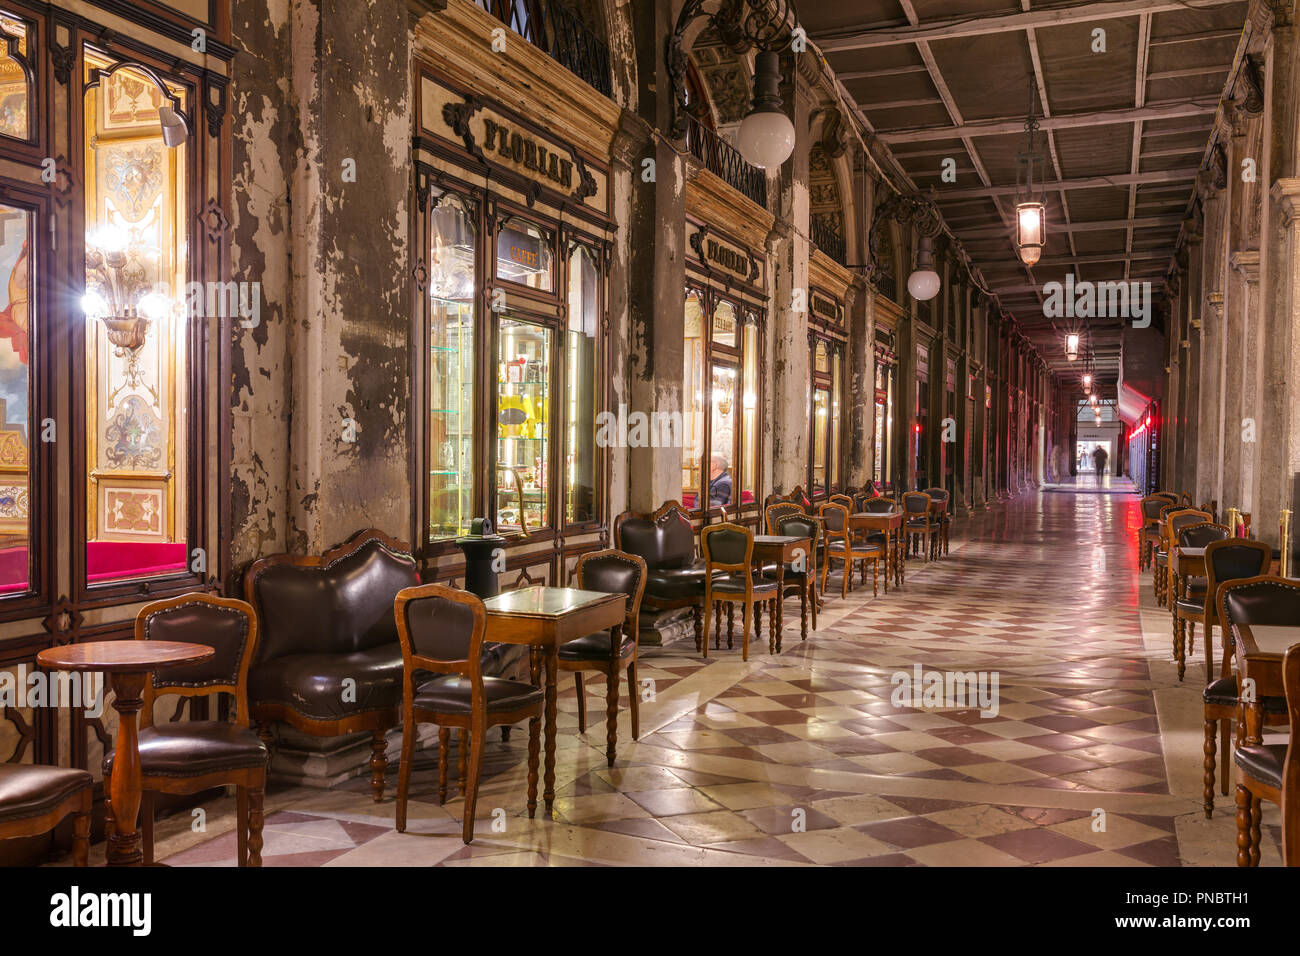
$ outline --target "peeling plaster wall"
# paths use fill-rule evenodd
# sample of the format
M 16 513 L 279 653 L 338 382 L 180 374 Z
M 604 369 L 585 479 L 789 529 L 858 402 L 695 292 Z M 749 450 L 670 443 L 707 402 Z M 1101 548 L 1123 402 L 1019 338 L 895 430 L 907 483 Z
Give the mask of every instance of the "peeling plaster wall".
M 252 0 L 237 7 L 233 34 L 240 49 L 232 91 L 235 120 L 232 270 L 234 278 L 262 282 L 262 325 L 238 334 L 234 357 L 233 560 L 236 567 L 258 555 L 279 550 L 317 553 L 369 525 L 406 539 L 411 532 L 408 420 L 410 283 L 408 272 L 410 165 L 410 46 L 406 5 L 389 0 Z M 347 181 L 344 170 L 353 163 L 356 182 Z
M 287 160 L 297 129 L 296 114 L 287 96 L 291 85 L 282 67 L 289 59 L 288 0 L 249 0 L 235 7 L 232 29 L 239 52 L 233 60 L 229 102 L 233 125 L 230 274 L 234 281 L 260 282 L 260 325 L 248 330 L 233 322 L 232 371 L 233 439 L 231 487 L 232 503 L 232 566 L 238 568 L 258 555 L 283 550 L 286 542 L 289 408 L 287 343 L 289 330 L 290 214 L 287 188 L 293 165 Z

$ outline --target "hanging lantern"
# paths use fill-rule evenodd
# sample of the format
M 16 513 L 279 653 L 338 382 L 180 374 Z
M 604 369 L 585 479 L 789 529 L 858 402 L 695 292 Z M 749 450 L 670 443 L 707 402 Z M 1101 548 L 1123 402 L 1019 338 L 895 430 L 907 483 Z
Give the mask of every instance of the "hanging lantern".
M 1016 225 L 1016 241 L 1017 253 L 1024 264 L 1031 267 L 1039 262 L 1045 242 L 1045 193 L 1041 186 L 1035 186 L 1035 165 L 1045 167 L 1045 156 L 1036 150 L 1035 134 L 1039 127 L 1035 112 L 1036 105 L 1034 91 L 1031 85 L 1029 114 L 1026 121 L 1027 150 L 1017 156 Z M 1044 177 L 1040 173 L 1039 182 Z
M 1070 333 L 1066 335 L 1065 352 L 1068 361 L 1073 362 L 1077 360 L 1079 351 L 1080 337 L 1077 333 Z
M 1092 378 L 1091 374 L 1084 373 L 1082 381 L 1085 394 L 1089 394 L 1091 392 Z

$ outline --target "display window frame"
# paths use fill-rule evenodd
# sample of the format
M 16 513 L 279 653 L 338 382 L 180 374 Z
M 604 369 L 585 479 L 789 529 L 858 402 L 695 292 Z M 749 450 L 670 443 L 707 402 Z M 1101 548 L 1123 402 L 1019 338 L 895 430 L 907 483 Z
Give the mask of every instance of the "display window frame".
M 186 423 L 183 437 L 178 431 L 172 440 L 187 454 L 185 484 L 176 493 L 186 495 L 184 539 L 186 543 L 184 568 L 176 571 L 90 583 L 86 574 L 90 500 L 87 485 L 87 363 L 89 358 L 85 335 L 79 333 L 86 318 L 75 305 L 68 315 L 70 333 L 73 449 L 72 454 L 72 578 L 75 597 L 92 605 L 119 603 L 125 598 L 158 597 L 204 588 L 211 572 L 192 571 L 195 548 L 206 548 L 206 523 L 210 499 L 217 493 L 205 479 L 210 444 L 209 401 L 220 402 L 220 397 L 208 393 L 227 376 L 212 380 L 208 372 L 214 342 L 229 342 L 233 317 L 186 321 L 185 334 L 186 369 L 175 380 L 175 388 L 185 390 Z M 189 226 L 184 242 L 190 254 L 185 265 L 185 281 L 204 283 L 209 275 L 199 248 L 205 245 L 200 227 L 205 210 L 203 149 L 197 147 L 208 132 L 198 118 L 205 99 L 199 82 L 169 70 L 170 63 L 157 56 L 146 56 L 136 49 L 84 35 L 78 37 L 72 77 L 79 94 L 71 97 L 72 142 L 85 143 L 84 100 L 92 80 L 86 79 L 85 54 L 90 49 L 119 63 L 134 63 L 149 68 L 171 86 L 180 88 L 191 128 L 183 166 L 185 210 L 181 220 Z M 78 156 L 77 201 L 69 205 L 73 221 L 72 258 L 77 264 L 71 275 L 74 303 L 78 303 L 84 291 L 85 234 L 84 191 L 87 180 L 83 154 Z M 215 333 L 208 324 L 220 323 L 221 332 Z M 222 357 L 228 366 L 227 350 Z
M 574 250 L 582 247 L 597 269 L 592 429 L 599 415 L 610 407 L 608 285 L 612 244 L 602 232 L 512 201 L 467 177 L 417 159 L 415 230 L 418 240 L 415 270 L 417 307 L 413 309 L 412 340 L 415 365 L 411 402 L 419 437 L 412 445 L 413 476 L 420 502 L 413 534 L 421 557 L 428 563 L 459 553 L 454 536 L 430 534 L 430 462 L 428 411 L 431 389 L 425 356 L 430 345 L 428 290 L 423 283 L 426 253 L 432 238 L 432 216 L 437 196 L 445 191 L 463 197 L 476 211 L 474 375 L 473 456 L 475 481 L 470 496 L 472 517 L 488 517 L 510 546 L 563 540 L 566 536 L 601 531 L 608 506 L 609 452 L 593 440 L 593 515 L 589 521 L 567 521 L 568 479 L 565 458 L 569 421 L 564 395 L 568 374 L 568 289 Z M 500 456 L 500 412 L 499 369 L 502 319 L 535 325 L 547 331 L 549 356 L 546 372 L 546 488 L 543 521 L 526 527 L 497 527 L 504 491 L 496 478 Z M 497 243 L 502 227 L 513 221 L 524 221 L 547 232 L 552 259 L 551 290 L 535 289 L 498 274 Z
M 44 66 L 50 26 L 37 11 L 22 3 L 0 0 L 0 11 L 21 19 L 28 30 L 25 54 L 18 59 L 26 74 L 32 94 L 28 102 L 29 136 L 25 139 L 0 134 L 0 158 L 39 165 L 52 154 L 48 146 L 52 116 L 51 103 L 51 73 Z
M 845 370 L 847 366 L 847 334 L 844 328 L 845 308 L 839 297 L 819 286 L 810 286 L 809 294 L 808 344 L 809 352 L 809 381 L 807 395 L 809 437 L 806 466 L 806 487 L 811 500 L 824 501 L 845 488 L 848 411 L 845 393 Z M 827 394 L 827 409 L 822 461 L 817 462 L 818 422 L 816 396 L 820 390 Z M 818 348 L 824 348 L 827 358 L 825 371 L 817 369 Z M 819 490 L 814 478 L 817 465 L 822 466 L 824 479 Z
M 731 289 L 718 289 L 709 283 L 688 279 L 683 296 L 683 304 L 692 295 L 700 296 L 702 341 L 700 379 L 701 452 L 694 464 L 700 487 L 692 489 L 682 486 L 682 505 L 693 517 L 701 518 L 718 507 L 725 507 L 730 515 L 745 516 L 758 513 L 762 499 L 762 469 L 764 442 L 761 428 L 755 428 L 755 448 L 751 457 L 745 432 L 745 371 L 751 358 L 746 347 L 746 328 L 751 326 L 758 332 L 753 338 L 755 353 L 752 358 L 756 371 L 755 411 L 765 407 L 765 352 L 762 311 Z M 709 503 L 707 479 L 713 448 L 713 370 L 716 365 L 734 369 L 734 391 L 732 399 L 735 416 L 733 449 L 740 449 L 729 458 L 728 465 L 732 480 L 732 501 L 724 506 Z M 716 309 L 719 302 L 731 304 L 736 312 L 735 346 L 714 342 Z M 750 457 L 754 471 L 753 501 L 744 501 L 747 466 L 741 463 Z M 689 459 L 683 436 L 683 463 Z M 695 493 L 694 505 L 687 504 L 687 495 Z M 688 413 L 684 402 L 684 419 Z M 683 378 L 684 395 L 687 384 Z

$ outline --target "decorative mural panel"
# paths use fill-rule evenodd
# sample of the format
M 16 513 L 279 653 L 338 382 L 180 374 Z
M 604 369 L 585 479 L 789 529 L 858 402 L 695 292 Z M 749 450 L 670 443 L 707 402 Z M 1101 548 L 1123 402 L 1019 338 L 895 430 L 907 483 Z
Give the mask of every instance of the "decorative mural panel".
M 27 592 L 30 568 L 29 541 L 29 405 L 31 381 L 29 372 L 31 303 L 29 298 L 32 266 L 29 253 L 32 224 L 31 213 L 0 204 L 0 595 Z
M 111 534 L 146 535 L 162 539 L 165 533 L 165 509 L 162 489 L 141 489 L 126 487 L 112 487 L 105 485 L 103 489 L 104 499 L 104 531 Z
M 183 89 L 169 87 L 166 95 L 151 75 L 130 65 L 114 69 L 114 62 L 88 48 L 86 108 L 86 241 L 87 431 L 88 573 L 93 581 L 180 569 L 170 567 L 172 552 L 184 558 L 183 541 L 173 541 L 186 526 L 184 497 L 186 456 L 178 444 L 187 431 L 185 399 L 187 272 L 186 217 L 184 179 L 186 143 L 168 147 L 161 134 L 161 111 L 183 97 Z M 176 544 L 165 553 L 124 547 L 130 541 Z

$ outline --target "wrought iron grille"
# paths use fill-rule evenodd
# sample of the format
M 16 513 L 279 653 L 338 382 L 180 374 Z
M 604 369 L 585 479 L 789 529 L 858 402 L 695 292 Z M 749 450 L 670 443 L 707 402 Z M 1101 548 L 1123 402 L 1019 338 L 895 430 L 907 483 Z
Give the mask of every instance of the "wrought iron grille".
M 832 220 L 821 216 L 814 216 L 811 220 L 810 226 L 811 238 L 813 242 L 822 252 L 841 265 L 847 265 L 847 246 L 845 238 L 837 228 Z
M 577 12 L 554 0 L 476 0 L 476 4 L 594 88 L 607 97 L 613 95 L 608 45 L 585 23 Z
M 737 150 L 692 115 L 688 120 L 686 139 L 689 152 L 704 163 L 706 168 L 760 206 L 767 207 L 767 179 L 763 170 L 748 163 Z

